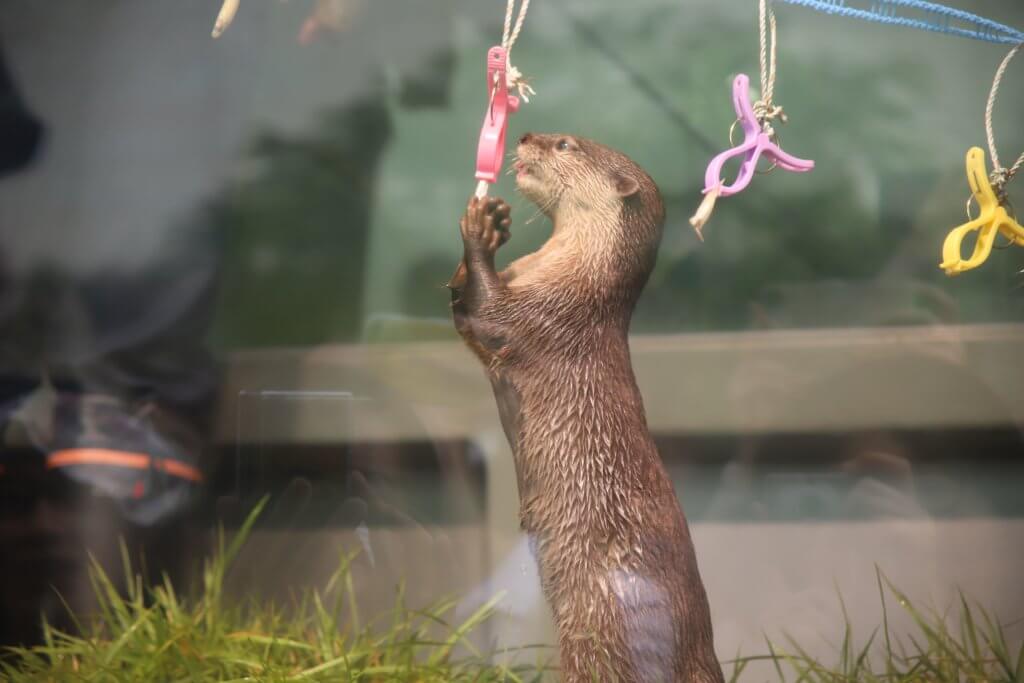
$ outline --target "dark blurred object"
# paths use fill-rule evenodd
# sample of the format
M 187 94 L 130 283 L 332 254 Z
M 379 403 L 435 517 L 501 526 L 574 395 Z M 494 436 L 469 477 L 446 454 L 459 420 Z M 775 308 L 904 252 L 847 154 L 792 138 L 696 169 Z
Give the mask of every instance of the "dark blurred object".
M 226 241 L 221 293 L 213 338 L 225 350 L 366 341 L 367 312 L 363 305 L 371 278 L 366 269 L 375 207 L 392 199 L 378 192 L 382 158 L 395 139 L 395 109 L 415 110 L 444 109 L 450 106 L 455 60 L 452 7 L 447 2 L 412 2 L 408 0 L 325 0 L 304 5 L 311 18 L 324 24 L 311 45 L 292 47 L 298 55 L 281 55 L 280 60 L 301 63 L 311 54 L 329 55 L 332 63 L 361 65 L 357 76 L 362 86 L 325 100 L 314 130 L 294 130 L 284 126 L 269 126 L 253 137 L 248 147 L 252 167 L 259 170 L 216 195 L 214 218 Z M 430 291 L 435 302 L 444 302 L 444 289 Z
M 20 170 L 31 162 L 37 153 L 43 137 L 43 126 L 37 117 L 30 112 L 15 84 L 7 66 L 1 46 L 0 47 L 0 177 Z
M 203 227 L 185 224 L 171 231 L 156 260 L 145 267 L 73 268 L 47 258 L 17 262 L 19 231 L 5 231 L 0 242 L 0 629 L 0 646 L 37 643 L 43 618 L 59 628 L 75 630 L 67 608 L 84 615 L 95 607 L 87 570 L 93 559 L 118 582 L 122 539 L 133 557 L 143 557 L 149 581 L 182 577 L 190 558 L 193 505 L 203 480 L 200 465 L 211 408 L 218 383 L 218 366 L 205 348 L 204 337 L 212 313 L 220 260 L 219 245 Z M 24 169 L 39 156 L 44 129 L 37 116 L 29 111 L 0 53 L 0 181 Z M 96 225 L 83 221 L 78 229 L 95 230 Z
M 429 55 L 415 68 L 404 73 L 399 94 L 399 102 L 402 107 L 410 109 L 429 108 L 448 108 L 451 86 L 451 78 L 455 64 L 454 51 L 445 46 Z
M 28 396 L 8 418 L 7 434 L 18 431 L 39 451 L 45 454 L 46 469 L 55 477 L 65 478 L 89 493 L 106 497 L 115 502 L 124 518 L 134 524 L 146 526 L 177 517 L 185 510 L 204 479 L 197 462 L 203 442 L 194 427 L 152 402 L 134 404 L 109 396 L 57 392 L 45 384 Z
M 87 570 L 90 557 L 103 566 L 118 586 L 122 584 L 120 545 L 123 540 L 132 558 L 144 558 L 142 569 L 151 586 L 162 580 L 162 576 L 181 577 L 190 559 L 190 525 L 183 524 L 180 516 L 152 526 L 126 524 L 123 511 L 118 502 L 105 495 L 98 495 L 59 470 L 46 468 L 45 461 L 35 450 L 4 448 L 0 470 L 0 646 L 37 643 L 41 638 L 42 618 L 55 627 L 73 632 L 77 626 L 67 608 L 85 616 L 95 608 Z

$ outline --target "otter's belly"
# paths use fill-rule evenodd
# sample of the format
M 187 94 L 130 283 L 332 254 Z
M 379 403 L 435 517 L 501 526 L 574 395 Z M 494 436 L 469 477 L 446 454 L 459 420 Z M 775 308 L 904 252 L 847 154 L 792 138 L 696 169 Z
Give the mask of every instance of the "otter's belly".
M 624 565 L 591 557 L 585 562 L 582 553 L 560 553 L 549 548 L 546 554 L 542 548 L 537 558 L 541 569 L 543 587 L 561 636 L 561 648 L 574 661 L 564 680 L 590 682 L 596 674 L 606 670 L 620 681 L 645 682 L 678 680 L 674 674 L 679 653 L 680 617 L 673 587 L 667 584 L 664 574 L 649 567 Z M 595 633 L 603 634 L 600 643 L 592 641 Z

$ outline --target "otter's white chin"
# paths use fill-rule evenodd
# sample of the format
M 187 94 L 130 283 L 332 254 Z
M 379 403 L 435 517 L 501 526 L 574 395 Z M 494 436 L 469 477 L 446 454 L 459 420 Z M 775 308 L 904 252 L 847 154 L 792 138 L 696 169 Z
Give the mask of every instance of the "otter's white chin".
M 516 184 L 521 193 L 528 199 L 538 205 L 544 205 L 546 197 L 544 183 L 528 171 L 522 170 L 516 174 Z

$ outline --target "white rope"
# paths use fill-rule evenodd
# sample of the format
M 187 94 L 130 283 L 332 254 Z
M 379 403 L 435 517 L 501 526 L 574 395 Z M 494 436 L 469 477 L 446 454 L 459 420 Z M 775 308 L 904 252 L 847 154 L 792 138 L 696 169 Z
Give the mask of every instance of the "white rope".
M 511 50 L 521 31 L 530 4 L 530 0 L 523 0 L 513 29 L 512 22 L 515 6 L 515 0 L 508 0 L 502 40 L 502 46 L 507 50 Z
M 1024 166 L 1024 152 L 1010 169 L 1003 168 L 999 160 L 994 134 L 993 117 L 994 107 L 1003 76 L 1012 59 L 1024 46 L 1023 42 L 1012 49 L 1003 60 L 996 73 L 985 111 L 985 126 L 988 145 L 993 168 L 991 180 L 997 194 L 1002 195 L 1005 191 L 1005 186 Z
M 761 89 L 761 100 L 768 104 L 772 102 L 774 85 L 777 53 L 776 48 L 776 33 L 777 29 L 774 11 L 769 11 L 767 0 L 759 0 L 760 53 Z M 768 46 L 769 41 L 768 30 L 770 25 L 770 58 Z
M 770 0 L 759 0 L 760 56 L 760 64 L 761 92 L 758 101 L 754 103 L 753 109 L 765 132 L 770 134 L 774 133 L 770 122 L 777 117 L 785 124 L 786 117 L 782 107 L 774 105 L 773 101 L 776 76 L 777 54 L 777 25 L 774 11 L 770 4 Z
M 521 32 L 531 0 L 522 0 L 518 13 L 515 13 L 516 0 L 507 0 L 507 7 L 503 30 L 502 45 L 506 52 L 506 85 L 509 90 L 516 90 L 520 96 L 525 102 L 529 102 L 529 96 L 536 93 L 521 72 L 511 64 L 511 50 Z M 512 18 L 516 15 L 514 23 Z

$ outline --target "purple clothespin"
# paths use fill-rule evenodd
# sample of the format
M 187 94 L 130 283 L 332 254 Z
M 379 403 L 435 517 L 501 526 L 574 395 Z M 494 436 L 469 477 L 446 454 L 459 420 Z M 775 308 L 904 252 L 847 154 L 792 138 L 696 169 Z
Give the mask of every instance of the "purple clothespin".
M 749 89 L 749 78 L 744 74 L 738 74 L 734 81 L 733 88 L 734 107 L 745 135 L 743 143 L 716 156 L 708 165 L 705 178 L 704 202 L 690 221 L 701 237 L 701 229 L 710 216 L 716 199 L 720 196 L 725 197 L 741 192 L 749 185 L 755 173 L 761 157 L 767 158 L 780 168 L 794 172 L 806 172 L 814 169 L 814 161 L 797 158 L 784 152 L 773 140 L 773 131 L 759 121 L 750 100 Z M 730 186 L 721 179 L 722 169 L 728 160 L 739 155 L 744 157 L 736 180 Z

